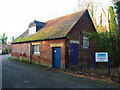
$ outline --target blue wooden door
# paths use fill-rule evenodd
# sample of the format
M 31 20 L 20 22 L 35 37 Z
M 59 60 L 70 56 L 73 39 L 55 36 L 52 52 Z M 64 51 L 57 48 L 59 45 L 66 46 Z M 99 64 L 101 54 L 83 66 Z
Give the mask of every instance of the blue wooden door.
M 74 65 L 78 64 L 78 44 L 72 44 L 72 63 L 71 61 L 72 65 Z
M 53 68 L 61 68 L 61 48 L 55 47 L 57 48 L 53 48 Z

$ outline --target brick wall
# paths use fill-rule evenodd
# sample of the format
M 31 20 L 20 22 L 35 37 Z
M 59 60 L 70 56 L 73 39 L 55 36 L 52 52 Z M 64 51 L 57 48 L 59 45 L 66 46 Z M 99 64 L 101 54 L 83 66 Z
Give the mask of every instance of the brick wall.
M 76 24 L 72 29 L 72 31 L 67 35 L 66 40 L 66 62 L 67 60 L 66 65 L 67 66 L 71 65 L 71 53 L 70 51 L 70 55 L 68 55 L 68 49 L 70 49 L 71 52 L 71 46 L 70 40 L 76 40 L 80 42 L 80 44 L 78 44 L 78 63 L 83 64 L 88 64 L 88 59 L 91 65 L 92 64 L 94 63 L 94 53 L 97 49 L 96 45 L 94 40 L 90 41 L 89 42 L 90 49 L 89 50 L 87 49 L 82 48 L 83 42 L 83 34 L 82 35 L 81 31 L 84 32 L 83 31 L 91 33 L 92 31 L 93 33 L 95 29 L 90 19 L 88 13 L 87 15 L 87 11 Z
M 64 39 L 60 39 L 58 40 L 53 40 L 43 41 L 35 42 L 31 42 L 32 44 L 37 43 L 41 44 L 40 45 L 40 54 L 39 55 L 37 54 L 38 55 L 34 54 L 32 56 L 32 61 L 46 65 L 50 66 L 51 68 L 52 64 L 52 47 L 50 47 L 50 44 L 56 44 L 55 48 L 56 47 L 58 47 L 57 44 L 59 43 L 63 43 L 63 46 L 61 46 L 61 67 L 64 67 L 65 65 L 65 40 Z M 33 51 L 33 46 L 32 48 L 32 53 Z
M 29 60 L 30 56 L 30 44 L 28 43 L 23 43 L 21 44 L 13 44 L 12 47 L 12 54 L 11 55 L 13 59 L 20 59 L 20 57 L 23 57 Z M 23 53 L 22 54 L 22 52 L 23 52 Z
M 61 67 L 64 68 L 65 66 L 65 39 L 60 39 L 58 40 L 51 40 L 45 41 L 31 42 L 32 46 L 31 47 L 32 58 L 32 62 L 40 63 L 44 65 L 46 65 L 52 67 L 52 49 L 53 47 L 50 47 L 50 44 L 54 44 L 54 47 L 59 47 L 57 46 L 58 43 L 62 43 L 63 45 L 64 46 L 58 46 L 60 47 L 61 47 Z M 12 57 L 15 58 L 19 59 L 21 55 L 27 58 L 28 60 L 30 57 L 30 43 L 24 43 L 22 44 L 13 44 L 12 49 Z M 33 46 L 35 43 L 40 45 L 40 54 L 34 54 L 33 51 Z M 22 55 L 22 52 L 24 52 L 24 55 Z M 56 46 L 55 45 L 56 43 Z

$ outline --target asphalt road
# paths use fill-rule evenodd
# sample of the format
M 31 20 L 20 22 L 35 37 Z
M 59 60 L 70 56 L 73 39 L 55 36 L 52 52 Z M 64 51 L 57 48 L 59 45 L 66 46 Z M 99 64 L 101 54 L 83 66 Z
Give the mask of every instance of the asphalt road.
M 49 71 L 44 69 L 39 66 L 37 66 L 20 62 L 13 61 L 6 59 L 11 55 L 4 55 L 2 56 L 0 56 L 1 57 L 2 57 L 2 88 L 118 88 L 118 86 L 113 84 L 101 81 L 88 79 L 89 78 L 84 78 L 76 76 L 69 75 L 65 73 L 59 72 L 55 72 Z

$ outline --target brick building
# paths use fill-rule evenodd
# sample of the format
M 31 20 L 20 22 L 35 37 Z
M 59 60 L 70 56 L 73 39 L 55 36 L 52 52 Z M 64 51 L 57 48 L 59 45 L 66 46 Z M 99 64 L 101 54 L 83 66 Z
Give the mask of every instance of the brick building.
M 22 59 L 27 60 L 28 60 L 32 63 L 33 62 L 39 63 L 50 67 L 57 68 L 64 68 L 69 66 L 70 65 L 76 65 L 82 63 L 87 63 L 88 59 L 90 60 L 92 60 L 88 62 L 94 63 L 94 59 L 93 59 L 92 55 L 94 55 L 95 47 L 95 42 L 93 41 L 89 41 L 88 37 L 86 36 L 92 32 L 96 32 L 96 30 L 95 28 L 88 12 L 88 10 L 84 10 L 78 12 L 61 17 L 48 21 L 43 23 L 43 22 L 34 21 L 30 23 L 29 28 L 12 43 L 12 57 L 13 59 L 16 58 L 20 60 Z M 90 52 L 90 54 L 88 54 L 88 49 Z
M 12 45 L 10 44 L 0 44 L 0 54 L 10 54 L 12 50 Z

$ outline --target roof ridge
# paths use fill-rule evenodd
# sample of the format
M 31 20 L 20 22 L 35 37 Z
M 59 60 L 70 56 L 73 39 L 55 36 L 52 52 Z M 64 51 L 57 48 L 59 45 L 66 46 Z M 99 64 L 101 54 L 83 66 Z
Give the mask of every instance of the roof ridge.
M 46 23 L 50 21 L 56 20 L 60 18 L 61 18 L 75 14 L 82 12 L 84 12 L 88 9 L 83 9 L 85 10 L 78 11 L 65 15 L 52 19 L 45 22 Z

